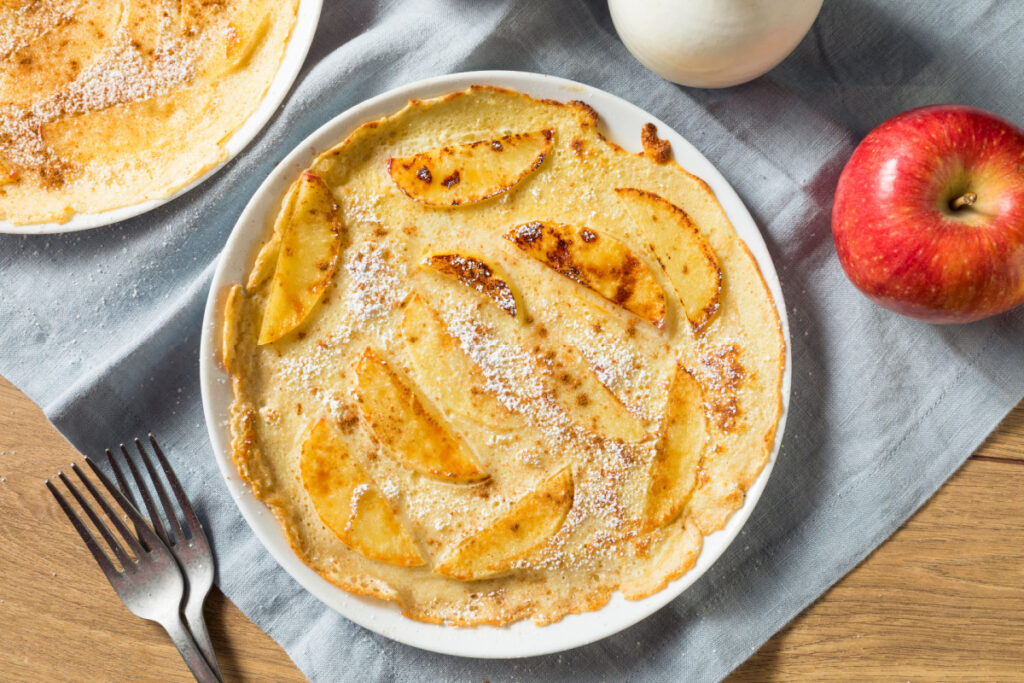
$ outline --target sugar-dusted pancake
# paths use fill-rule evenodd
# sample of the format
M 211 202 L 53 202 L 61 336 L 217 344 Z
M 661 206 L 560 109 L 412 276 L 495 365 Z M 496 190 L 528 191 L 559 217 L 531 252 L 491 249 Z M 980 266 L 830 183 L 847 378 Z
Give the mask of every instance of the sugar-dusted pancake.
M 362 126 L 300 175 L 267 221 L 268 232 L 246 284 L 231 289 L 225 311 L 223 356 L 233 378 L 233 456 L 242 476 L 277 516 L 298 556 L 324 577 L 347 590 L 398 602 L 410 618 L 457 625 L 505 624 L 528 618 L 540 624 L 601 607 L 617 589 L 632 600 L 652 594 L 693 567 L 705 536 L 725 525 L 769 457 L 780 413 L 784 344 L 777 313 L 757 265 L 706 184 L 678 167 L 648 130 L 649 155 L 627 153 L 600 136 L 597 114 L 584 103 L 541 101 L 508 90 L 478 86 L 437 99 L 413 102 L 392 116 Z M 316 467 L 303 465 L 303 453 L 317 453 Z M 275 334 L 260 337 L 267 319 Z
M 96 212 L 167 196 L 225 158 L 225 142 L 258 106 L 278 68 L 295 19 L 298 0 L 121 0 L 10 0 L 0 3 L 0 219 L 19 224 L 66 220 L 75 213 Z

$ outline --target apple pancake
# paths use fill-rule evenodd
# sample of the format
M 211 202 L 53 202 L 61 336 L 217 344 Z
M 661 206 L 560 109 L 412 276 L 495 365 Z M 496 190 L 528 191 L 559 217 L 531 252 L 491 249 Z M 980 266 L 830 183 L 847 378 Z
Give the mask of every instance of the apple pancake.
M 76 213 L 97 212 L 168 196 L 226 158 L 226 142 L 256 108 L 277 72 L 296 16 L 298 0 L 122 0 L 11 0 L 0 4 L 0 220 L 21 224 L 66 220 Z
M 493 87 L 475 87 L 435 99 L 411 102 L 397 114 L 363 125 L 301 173 L 267 221 L 267 233 L 246 283 L 232 286 L 225 304 L 222 355 L 233 381 L 232 450 L 240 474 L 278 519 L 298 556 L 326 579 L 349 591 L 395 601 L 413 619 L 464 626 L 532 620 L 540 625 L 603 606 L 616 590 L 635 600 L 656 592 L 694 566 L 705 536 L 725 525 L 770 456 L 780 415 L 785 348 L 778 315 L 760 270 L 707 185 L 664 156 L 631 154 L 603 139 L 597 114 L 584 103 L 545 101 Z

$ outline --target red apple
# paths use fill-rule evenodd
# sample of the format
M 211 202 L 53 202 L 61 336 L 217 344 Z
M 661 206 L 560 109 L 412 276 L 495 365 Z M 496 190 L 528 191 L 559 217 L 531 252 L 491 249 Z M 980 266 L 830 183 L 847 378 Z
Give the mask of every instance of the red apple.
M 890 119 L 871 131 L 856 149 L 840 175 L 833 208 L 832 230 L 840 263 L 853 284 L 876 303 L 903 314 L 936 323 L 968 322 L 1000 313 L 1024 302 L 1024 130 L 988 112 L 971 107 L 950 105 L 916 108 Z

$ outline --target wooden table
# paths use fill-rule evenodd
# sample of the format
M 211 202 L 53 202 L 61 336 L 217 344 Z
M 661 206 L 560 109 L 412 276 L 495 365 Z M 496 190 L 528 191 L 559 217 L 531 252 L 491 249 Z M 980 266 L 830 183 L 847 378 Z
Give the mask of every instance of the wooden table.
M 1023 402 L 942 490 L 891 539 L 776 636 L 732 676 L 734 681 L 850 678 L 1024 680 L 1024 406 Z M 159 627 L 133 617 L 120 603 L 41 482 L 78 456 L 28 399 L 0 377 L 0 634 L 0 679 L 20 681 L 61 680 L 192 680 L 174 648 Z M 207 621 L 227 680 L 268 679 L 278 681 L 303 680 L 285 653 L 216 590 L 207 604 Z

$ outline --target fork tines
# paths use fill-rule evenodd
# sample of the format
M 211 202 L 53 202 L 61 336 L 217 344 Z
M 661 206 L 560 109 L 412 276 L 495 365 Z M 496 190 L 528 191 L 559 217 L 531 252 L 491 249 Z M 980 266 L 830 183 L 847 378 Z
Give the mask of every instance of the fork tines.
M 57 475 L 73 496 L 111 550 L 124 571 L 128 571 L 141 554 L 149 549 L 146 541 L 152 542 L 153 534 L 140 514 L 97 467 L 90 458 L 85 459 L 110 495 L 135 526 L 139 537 L 134 536 L 116 512 L 76 464 L 72 464 L 71 468 L 127 544 L 130 555 L 116 539 L 72 481 L 61 471 Z M 85 524 L 53 483 L 48 479 L 46 485 L 55 498 L 90 551 L 108 578 L 120 573 Z
M 166 525 L 161 515 L 146 483 L 125 445 L 121 444 L 120 449 L 136 488 L 140 494 L 155 530 L 166 545 L 170 546 L 192 537 L 192 533 L 187 534 L 180 522 L 176 511 L 147 451 L 137 437 L 134 442 L 166 517 Z M 164 474 L 186 519 L 186 527 L 193 529 L 200 524 L 178 480 L 154 437 L 150 434 L 149 439 Z M 107 448 L 106 453 L 107 457 L 121 490 L 130 496 L 131 489 L 113 453 Z

